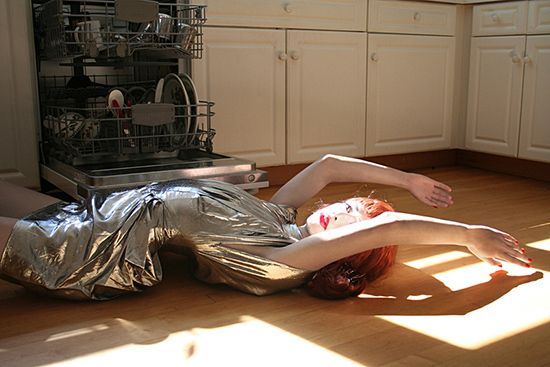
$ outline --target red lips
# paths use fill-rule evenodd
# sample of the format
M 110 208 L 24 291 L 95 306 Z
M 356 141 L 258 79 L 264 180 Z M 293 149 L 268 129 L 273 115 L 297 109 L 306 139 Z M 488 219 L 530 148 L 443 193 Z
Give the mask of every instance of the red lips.
M 330 220 L 331 219 L 323 214 L 320 214 L 320 219 L 319 217 L 320 223 L 320 224 L 323 228 L 325 231 L 327 228 Z

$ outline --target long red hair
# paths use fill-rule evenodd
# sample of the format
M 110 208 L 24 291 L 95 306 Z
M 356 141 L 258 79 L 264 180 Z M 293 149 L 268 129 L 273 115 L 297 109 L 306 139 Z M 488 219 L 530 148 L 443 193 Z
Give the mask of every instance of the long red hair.
M 397 250 L 397 246 L 389 244 L 383 247 L 372 249 L 344 258 L 327 265 L 316 272 L 308 285 L 312 294 L 318 297 L 332 299 L 338 299 L 359 295 L 367 285 L 387 273 L 395 262 Z M 362 205 L 367 218 L 373 218 L 387 211 L 394 211 L 391 205 L 386 202 L 375 199 L 362 197 L 353 199 L 359 201 Z

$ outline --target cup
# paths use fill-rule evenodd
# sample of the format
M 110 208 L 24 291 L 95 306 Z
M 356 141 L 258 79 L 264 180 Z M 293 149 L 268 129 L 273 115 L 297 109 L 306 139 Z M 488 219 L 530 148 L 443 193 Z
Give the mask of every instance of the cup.
M 103 48 L 103 40 L 101 32 L 101 24 L 99 20 L 90 20 L 77 23 L 77 25 L 74 31 L 74 37 L 76 42 L 82 44 L 94 43 L 98 50 Z
M 153 31 L 158 38 L 160 42 L 167 42 L 167 43 L 171 42 L 171 37 L 174 31 L 173 28 L 173 18 L 167 14 L 159 13 L 157 19 L 153 23 Z
M 174 32 L 174 20 L 169 14 L 159 13 L 156 19 L 147 23 L 142 23 L 137 32 L 136 36 L 132 37 L 131 41 L 135 41 L 139 43 L 171 43 Z
M 189 25 L 185 22 L 178 19 L 176 27 L 176 38 L 175 43 L 184 50 L 190 51 L 193 47 L 195 36 L 197 35 L 197 31 L 195 27 Z

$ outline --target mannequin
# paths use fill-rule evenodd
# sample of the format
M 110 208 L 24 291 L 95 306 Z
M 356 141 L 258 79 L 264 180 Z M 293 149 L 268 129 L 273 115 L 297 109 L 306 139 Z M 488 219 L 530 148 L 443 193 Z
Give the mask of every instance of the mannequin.
M 420 174 L 408 173 L 366 161 L 328 154 L 310 165 L 277 191 L 270 201 L 261 200 L 230 184 L 207 180 L 179 180 L 150 184 L 140 188 L 109 193 L 94 193 L 85 201 L 77 203 L 62 203 L 51 197 L 3 183 L 0 188 L 2 202 L 0 274 L 5 278 L 36 290 L 63 297 L 82 299 L 108 299 L 129 292 L 140 291 L 161 281 L 162 271 L 158 253 L 161 248 L 187 254 L 193 260 L 195 277 L 209 283 L 222 283 L 251 294 L 264 295 L 308 284 L 314 295 L 329 298 L 341 298 L 356 295 L 370 282 L 387 273 L 395 259 L 396 245 L 419 244 L 455 244 L 465 246 L 480 259 L 497 266 L 506 261 L 528 267 L 530 260 L 511 235 L 491 228 L 396 212 L 389 204 L 377 200 L 354 198 L 324 207 L 311 214 L 303 226 L 296 225 L 296 210 L 328 184 L 335 182 L 369 182 L 396 186 L 407 190 L 420 201 L 433 207 L 452 206 L 451 188 Z

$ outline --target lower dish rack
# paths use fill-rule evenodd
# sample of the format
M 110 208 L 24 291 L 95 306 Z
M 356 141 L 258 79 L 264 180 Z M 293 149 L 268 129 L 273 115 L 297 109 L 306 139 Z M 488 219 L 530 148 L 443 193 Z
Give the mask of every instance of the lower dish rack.
M 140 156 L 159 154 L 168 154 L 179 151 L 196 149 L 211 152 L 215 130 L 211 128 L 211 122 L 213 102 L 204 101 L 188 104 L 164 103 L 155 102 L 156 82 L 120 82 L 115 88 L 97 82 L 99 77 L 89 80 L 84 88 L 66 88 L 74 81 L 74 77 L 65 82 L 70 77 L 49 77 L 42 81 L 44 105 L 42 107 L 42 141 L 46 156 L 52 157 L 69 164 L 128 160 Z M 111 100 L 111 95 L 120 95 L 125 103 L 116 103 Z M 110 79 L 106 75 L 103 80 Z

